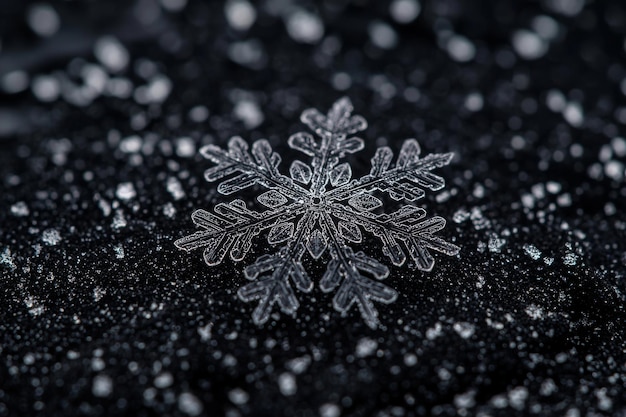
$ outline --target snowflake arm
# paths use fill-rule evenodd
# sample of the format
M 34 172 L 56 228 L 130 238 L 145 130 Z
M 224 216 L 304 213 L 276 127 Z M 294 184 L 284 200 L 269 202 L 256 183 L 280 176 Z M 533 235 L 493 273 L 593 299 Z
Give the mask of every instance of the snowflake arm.
M 252 146 L 252 156 L 248 150 L 248 144 L 239 137 L 232 137 L 229 142 L 227 151 L 215 145 L 207 145 L 199 151 L 205 157 L 217 165 L 205 171 L 205 179 L 210 182 L 218 181 L 235 173 L 240 174 L 219 184 L 218 190 L 221 194 L 228 195 L 237 192 L 253 185 L 258 184 L 268 189 L 275 190 L 292 199 L 298 199 L 308 194 L 307 190 L 294 183 L 292 179 L 281 174 L 277 168 L 281 160 L 280 156 L 273 151 L 269 143 L 265 139 L 257 140 Z
M 314 221 L 311 213 L 307 213 L 300 220 L 296 228 L 297 232 L 293 234 L 293 223 L 286 223 L 292 227 L 283 227 L 279 230 L 289 230 L 273 237 L 270 230 L 269 243 L 278 243 L 287 239 L 287 244 L 275 255 L 264 255 L 258 258 L 255 263 L 247 267 L 244 275 L 253 282 L 240 288 L 238 292 L 239 298 L 246 302 L 260 300 L 253 313 L 253 322 L 259 325 L 265 323 L 269 318 L 273 306 L 276 302 L 284 314 L 293 315 L 299 307 L 299 303 L 289 282 L 290 277 L 298 290 L 308 293 L 313 289 L 313 283 L 302 265 L 302 258 L 306 250 L 304 242 L 305 235 L 309 234 Z M 261 275 L 269 271 L 268 275 Z
M 442 189 L 445 185 L 444 179 L 429 172 L 450 163 L 454 155 L 453 153 L 437 154 L 430 154 L 423 158 L 419 158 L 421 150 L 418 143 L 413 139 L 409 139 L 404 142 L 394 168 L 389 168 L 394 154 L 389 147 L 380 147 L 372 159 L 372 167 L 369 175 L 349 182 L 329 192 L 327 197 L 335 202 L 347 199 L 360 192 L 367 193 L 377 190 L 386 192 L 395 200 L 405 199 L 409 201 L 414 201 L 422 198 L 425 194 L 424 187 L 434 192 Z
M 362 252 L 354 253 L 351 248 L 344 243 L 342 235 L 336 227 L 330 215 L 326 214 L 323 220 L 324 227 L 331 238 L 331 246 L 332 258 L 324 275 L 320 281 L 320 288 L 325 292 L 333 291 L 339 285 L 339 289 L 333 299 L 333 308 L 345 315 L 353 304 L 357 304 L 362 317 L 368 326 L 374 329 L 379 325 L 378 313 L 371 300 L 389 304 L 396 300 L 397 292 L 377 280 L 384 280 L 389 274 L 389 269 L 378 261 L 366 255 Z M 361 274 L 366 273 L 373 276 L 375 280 Z
M 204 247 L 204 260 L 210 266 L 220 264 L 227 253 L 230 251 L 231 259 L 238 261 L 242 260 L 250 249 L 252 239 L 262 231 L 271 228 L 270 235 L 296 216 L 302 211 L 302 206 L 295 204 L 282 206 L 274 210 L 268 210 L 259 214 L 248 209 L 242 200 L 235 200 L 230 203 L 220 203 L 214 208 L 215 214 L 204 210 L 196 210 L 192 215 L 193 222 L 203 230 L 177 240 L 175 244 L 178 248 L 188 251 Z
M 377 215 L 367 211 L 360 212 L 348 207 L 337 204 L 334 207 L 333 213 L 337 218 L 358 224 L 382 241 L 383 245 L 383 253 L 388 256 L 394 265 L 401 266 L 406 262 L 406 254 L 400 243 L 401 241 L 418 268 L 423 271 L 431 271 L 435 261 L 428 249 L 430 249 L 452 256 L 457 254 L 461 248 L 433 235 L 445 227 L 445 219 L 437 216 L 426 219 L 426 211 L 421 208 L 407 205 L 402 207 L 394 213 Z

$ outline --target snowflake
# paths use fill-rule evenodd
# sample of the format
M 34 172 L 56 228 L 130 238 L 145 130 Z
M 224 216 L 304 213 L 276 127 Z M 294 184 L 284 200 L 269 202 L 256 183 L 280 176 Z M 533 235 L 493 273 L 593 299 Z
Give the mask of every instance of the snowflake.
M 228 253 L 233 261 L 241 261 L 251 249 L 253 237 L 267 231 L 267 243 L 281 246 L 272 254 L 263 255 L 245 269 L 245 277 L 252 281 L 238 290 L 238 297 L 246 302 L 259 300 L 252 316 L 257 325 L 267 321 L 275 303 L 286 314 L 294 315 L 300 305 L 293 288 L 306 293 L 312 292 L 313 282 L 303 265 L 303 258 L 307 253 L 315 260 L 327 253 L 330 259 L 318 285 L 324 293 L 336 290 L 333 307 L 344 315 L 356 303 L 365 322 L 374 329 L 378 324 L 378 313 L 372 302 L 392 303 L 397 297 L 397 292 L 379 281 L 389 276 L 389 268 L 361 251 L 355 252 L 351 247 L 363 241 L 363 232 L 370 233 L 382 242 L 382 251 L 395 266 L 403 265 L 409 255 L 421 271 L 431 271 L 435 262 L 429 249 L 455 256 L 460 248 L 434 235 L 446 225 L 442 217 L 427 218 L 425 210 L 410 204 L 404 204 L 391 214 L 377 213 L 383 202 L 372 193 L 379 192 L 398 202 L 415 201 L 423 197 L 426 189 L 434 191 L 444 188 L 444 180 L 430 172 L 449 163 L 454 154 L 433 154 L 420 158 L 420 148 L 415 139 L 405 140 L 398 157 L 392 166 L 393 153 L 389 147 L 379 147 L 372 159 L 370 173 L 358 179 L 352 179 L 352 168 L 343 158 L 364 148 L 363 139 L 349 136 L 365 129 L 368 123 L 360 116 L 351 116 L 353 106 L 347 97 L 336 102 L 326 116 L 313 109 L 304 110 L 300 120 L 313 130 L 317 137 L 303 131 L 292 135 L 288 141 L 290 147 L 310 157 L 310 163 L 293 160 L 287 177 L 278 170 L 281 158 L 264 139 L 257 140 L 250 151 L 246 142 L 239 137 L 230 138 L 227 150 L 214 145 L 204 146 L 199 152 L 216 165 L 204 172 L 208 182 L 222 181 L 217 188 L 220 194 L 229 195 L 255 185 L 268 189 L 256 198 L 265 209 L 261 212 L 252 210 L 240 199 L 215 205 L 214 212 L 198 210 L 192 214 L 192 221 L 203 230 L 175 241 L 176 246 L 187 251 L 204 247 L 204 260 L 210 266 L 220 264 Z

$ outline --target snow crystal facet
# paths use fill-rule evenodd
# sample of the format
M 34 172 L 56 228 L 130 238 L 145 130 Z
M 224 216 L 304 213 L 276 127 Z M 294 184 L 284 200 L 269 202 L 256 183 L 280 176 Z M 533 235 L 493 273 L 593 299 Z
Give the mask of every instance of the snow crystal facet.
M 238 289 L 239 298 L 247 302 L 257 300 L 259 304 L 253 314 L 254 323 L 261 324 L 268 320 L 275 303 L 286 314 L 294 314 L 300 305 L 293 288 L 308 294 L 313 288 L 313 279 L 304 268 L 302 260 L 308 254 L 313 260 L 326 256 L 328 260 L 327 269 L 317 282 L 324 293 L 334 291 L 333 308 L 344 315 L 355 303 L 367 324 L 374 329 L 378 324 L 378 313 L 372 302 L 392 303 L 397 297 L 397 292 L 380 282 L 389 276 L 389 268 L 379 261 L 353 248 L 367 232 L 382 242 L 382 251 L 394 265 L 401 266 L 409 259 L 422 271 L 430 271 L 434 265 L 433 251 L 455 256 L 460 248 L 434 235 L 446 225 L 442 217 L 428 217 L 424 209 L 407 203 L 423 198 L 426 190 L 437 191 L 444 187 L 444 179 L 430 172 L 449 163 L 454 154 L 433 154 L 420 157 L 421 151 L 416 139 L 405 140 L 394 164 L 394 154 L 388 146 L 379 148 L 372 159 L 370 174 L 353 180 L 351 166 L 341 160 L 364 148 L 364 141 L 352 135 L 368 127 L 364 118 L 352 115 L 353 106 L 348 98 L 341 98 L 325 116 L 314 109 L 305 110 L 300 118 L 318 137 L 305 132 L 294 133 L 288 140 L 289 146 L 311 158 L 308 163 L 298 160 L 291 162 L 288 177 L 278 170 L 281 158 L 264 139 L 257 140 L 251 147 L 240 137 L 231 138 L 226 150 L 212 144 L 205 146 L 199 152 L 215 165 L 204 172 L 208 182 L 220 181 L 218 191 L 223 195 L 234 194 L 254 185 L 268 189 L 256 198 L 265 210 L 254 211 L 241 199 L 217 204 L 212 212 L 200 209 L 192 213 L 192 221 L 203 230 L 175 241 L 176 246 L 187 251 L 204 247 L 204 260 L 210 266 L 220 264 L 228 253 L 233 261 L 241 261 L 251 249 L 253 238 L 262 233 L 266 234 L 268 243 L 280 246 L 274 253 L 263 255 L 245 269 L 245 277 L 253 282 Z M 390 213 L 379 213 L 385 195 L 398 203 L 400 208 Z

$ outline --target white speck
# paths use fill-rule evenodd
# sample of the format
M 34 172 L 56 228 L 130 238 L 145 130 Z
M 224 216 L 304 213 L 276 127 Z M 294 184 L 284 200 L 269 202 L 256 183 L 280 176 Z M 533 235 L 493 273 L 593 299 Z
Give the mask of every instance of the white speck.
M 54 8 L 47 4 L 35 4 L 28 9 L 27 20 L 29 25 L 34 32 L 40 36 L 47 37 L 54 35 L 58 30 L 60 26 L 60 20 L 58 15 Z
M 454 405 L 458 408 L 466 409 L 474 406 L 475 402 L 474 398 L 476 393 L 473 389 L 469 391 L 461 394 L 456 395 L 454 398 Z
M 569 102 L 566 106 L 563 112 L 563 116 L 568 123 L 574 127 L 578 127 L 582 125 L 584 120 L 584 116 L 582 108 L 580 104 L 572 102 Z
M 536 247 L 535 246 L 530 244 L 527 244 L 523 246 L 523 248 L 528 255 L 534 260 L 538 260 L 541 256 L 542 252 Z
M 169 218 L 174 218 L 177 212 L 176 208 L 175 208 L 171 202 L 167 202 L 163 207 L 162 211 L 165 216 Z
M 60 86 L 59 82 L 56 77 L 45 75 L 39 75 L 33 79 L 31 86 L 33 94 L 40 100 L 44 102 L 50 102 L 55 100 L 59 97 L 60 91 Z
M 191 393 L 187 392 L 181 394 L 178 398 L 178 407 L 180 411 L 188 415 L 193 416 L 197 416 L 201 414 L 204 408 L 203 405 L 197 397 Z
M 160 103 L 164 101 L 169 95 L 171 91 L 172 87 L 172 83 L 166 76 L 160 75 L 153 78 L 150 82 L 147 87 L 146 94 L 145 98 L 146 100 L 144 104 L 151 103 Z
M 120 150 L 125 153 L 135 153 L 140 151 L 142 145 L 142 141 L 140 137 L 136 135 L 132 135 L 123 139 L 120 143 Z
M 404 355 L 404 364 L 409 367 L 414 366 L 417 364 L 418 360 L 416 355 L 412 353 L 408 353 Z
M 492 235 L 489 240 L 488 244 L 488 248 L 490 252 L 496 253 L 500 253 L 502 249 L 502 247 L 506 244 L 506 240 L 505 240 L 501 238 L 496 235 Z
M 124 248 L 122 244 L 117 244 L 119 245 L 114 246 L 113 250 L 114 250 L 116 258 L 118 259 L 122 259 L 125 257 L 125 253 Z
M 169 177 L 167 180 L 167 185 L 166 183 L 167 190 L 172 196 L 175 200 L 179 200 L 185 197 L 185 193 L 182 188 L 182 186 L 180 182 L 177 178 L 173 177 Z
M 110 71 L 115 73 L 123 70 L 128 66 L 129 60 L 129 54 L 125 47 L 115 38 L 111 36 L 104 36 L 97 40 L 94 47 L 94 54 L 99 61 Z
M 556 194 L 560 192 L 562 188 L 562 185 L 559 183 L 554 181 L 550 181 L 546 183 L 546 189 L 549 193 L 554 194 Z
M 525 310 L 526 314 L 533 319 L 537 320 L 538 319 L 542 319 L 544 316 L 544 309 L 534 304 L 530 304 Z
M 522 29 L 514 32 L 512 39 L 513 46 L 518 55 L 524 59 L 531 60 L 537 59 L 543 56 L 548 51 L 548 44 L 538 35 L 534 32 Z
M 604 166 L 604 171 L 606 176 L 616 181 L 621 181 L 624 177 L 625 173 L 625 169 L 624 165 L 620 161 L 614 160 L 609 160 Z
M 6 265 L 12 270 L 16 269 L 16 265 L 15 264 L 9 248 L 5 248 L 0 254 L 0 264 L 2 264 Z
M 193 157 L 196 153 L 196 149 L 194 141 L 188 137 L 181 137 L 176 140 L 176 154 L 180 157 L 187 157 L 185 158 Z
M 155 387 L 161 389 L 166 388 L 172 385 L 173 381 L 173 377 L 171 373 L 167 372 L 164 372 L 155 377 L 154 382 Z
M 306 371 L 309 366 L 311 362 L 311 358 L 308 354 L 298 358 L 295 358 L 286 363 L 286 367 L 290 370 L 295 374 L 299 375 Z
M 484 287 L 485 283 L 485 278 L 482 276 L 478 276 L 478 281 L 476 282 L 476 286 L 478 289 L 482 289 Z
M 231 60 L 241 65 L 255 69 L 263 66 L 266 59 L 266 55 L 262 43 L 255 39 L 251 39 L 231 43 L 228 48 L 227 54 Z
M 127 201 L 135 197 L 136 197 L 136 192 L 134 187 L 132 183 L 128 182 L 123 183 L 119 184 L 116 190 L 116 197 L 121 200 Z
M 340 91 L 344 91 L 350 88 L 352 84 L 352 80 L 348 73 L 343 72 L 339 72 L 334 74 L 331 81 L 334 88 Z
M 53 246 L 58 244 L 62 239 L 58 230 L 54 229 L 48 229 L 43 231 L 41 238 L 44 243 L 49 246 Z
M 454 222 L 458 224 L 462 223 L 467 220 L 470 216 L 470 212 L 463 209 L 458 209 L 454 214 L 452 218 Z
M 411 22 L 417 18 L 420 13 L 421 9 L 420 3 L 416 0 L 394 0 L 390 6 L 390 13 L 394 20 L 399 23 L 406 24 Z
M 294 375 L 288 372 L 285 372 L 279 375 L 278 380 L 279 389 L 282 394 L 286 396 L 291 396 L 295 394 L 297 390 L 296 380 Z
M 394 48 L 397 44 L 397 35 L 393 28 L 387 24 L 383 22 L 379 21 L 375 21 L 370 24 L 368 28 L 368 32 L 370 37 L 371 42 L 378 47 L 382 49 L 390 49 Z
M 202 341 L 207 341 L 211 338 L 212 334 L 212 328 L 213 324 L 212 323 L 208 323 L 207 325 L 200 327 L 198 327 L 198 333 L 200 336 Z
M 248 1 L 242 0 L 227 0 L 224 11 L 228 22 L 231 27 L 237 30 L 244 31 L 249 29 L 254 23 L 256 19 L 256 10 Z
M 626 139 L 625 139 L 621 137 L 616 137 L 611 140 L 611 146 L 616 156 L 621 157 L 625 157 L 626 155 Z
M 29 209 L 25 202 L 18 202 L 14 204 L 13 204 L 10 209 L 11 214 L 17 217 L 24 217 L 29 215 Z
M 24 303 L 27 308 L 29 312 L 33 317 L 37 317 L 45 312 L 45 307 L 40 300 L 33 296 L 29 295 L 24 299 Z
M 552 17 L 545 15 L 536 16 L 533 20 L 531 24 L 535 32 L 544 39 L 551 40 L 557 37 L 559 30 L 559 26 L 557 22 Z
M 199 105 L 194 107 L 189 111 L 189 117 L 193 122 L 200 123 L 204 121 L 208 118 L 209 114 L 208 110 L 205 106 Z
M 0 86 L 5 93 L 10 94 L 14 94 L 23 91 L 28 88 L 29 78 L 28 74 L 25 71 L 17 70 L 6 73 L 2 78 L 0 82 Z
M 379 345 L 376 341 L 366 337 L 359 339 L 356 348 L 356 356 L 361 358 L 372 355 Z
M 569 252 L 571 253 L 567 253 L 563 258 L 563 263 L 568 266 L 572 266 L 576 265 L 577 261 L 577 255 L 574 255 L 576 254 Z
M 452 35 L 446 44 L 446 49 L 451 58 L 459 62 L 467 62 L 472 60 L 476 54 L 476 48 L 472 42 L 464 36 L 458 35 Z
M 326 403 L 321 406 L 319 410 L 320 416 L 321 417 L 339 417 L 341 412 L 340 411 L 340 407 L 335 404 L 330 403 Z
M 106 397 L 112 394 L 113 388 L 113 381 L 109 376 L 105 375 L 98 375 L 93 378 L 92 392 L 94 396 L 99 397 Z
M 95 287 L 93 291 L 93 297 L 94 301 L 98 302 L 99 301 L 103 298 L 107 291 L 99 287 Z
M 484 100 L 483 102 L 483 97 L 480 93 L 476 92 L 475 92 L 468 95 L 465 100 L 465 107 L 469 110 L 473 112 L 479 111 L 483 108 Z
M 474 333 L 475 331 L 475 327 L 473 324 L 466 322 L 458 322 L 454 323 L 453 328 L 463 339 L 467 339 L 471 337 Z
M 313 44 L 318 42 L 322 37 L 324 33 L 324 27 L 322 22 L 319 17 L 303 10 L 299 10 L 289 15 L 286 22 L 287 30 L 291 38 L 298 42 Z
M 235 388 L 228 393 L 228 397 L 231 402 L 236 405 L 242 405 L 247 403 L 249 399 L 249 394 L 245 391 L 239 388 Z
M 563 193 L 557 197 L 557 204 L 561 207 L 568 207 L 572 205 L 572 199 L 570 194 L 568 193 Z
M 122 210 L 118 209 L 115 213 L 111 226 L 113 229 L 117 230 L 123 228 L 127 226 L 127 221 Z
M 237 102 L 233 110 L 234 114 L 236 118 L 242 121 L 247 129 L 252 129 L 260 125 L 264 121 L 264 116 L 260 108 L 256 102 L 249 100 L 242 100 Z
M 565 97 L 562 92 L 553 89 L 548 92 L 546 99 L 546 104 L 552 111 L 557 112 L 561 112 L 566 108 L 567 102 Z
M 518 410 L 522 410 L 526 401 L 528 397 L 528 390 L 524 387 L 518 386 L 513 389 L 508 393 L 509 403 L 512 407 Z
M 597 390 L 596 390 L 595 394 L 598 400 L 598 406 L 601 410 L 608 411 L 612 409 L 613 403 L 612 399 L 607 395 L 607 389 L 605 388 L 601 388 Z
M 433 340 L 438 337 L 442 334 L 442 326 L 440 322 L 436 322 L 434 326 L 428 329 L 427 328 L 426 335 L 427 339 L 432 340 Z

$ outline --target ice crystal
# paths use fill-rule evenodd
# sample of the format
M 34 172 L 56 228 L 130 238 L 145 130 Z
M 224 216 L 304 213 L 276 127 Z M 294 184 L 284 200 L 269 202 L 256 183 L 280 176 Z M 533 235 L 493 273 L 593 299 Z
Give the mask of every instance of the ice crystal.
M 370 233 L 382 242 L 382 251 L 395 266 L 404 265 L 408 255 L 421 271 L 431 271 L 435 262 L 429 250 L 455 256 L 460 248 L 434 235 L 446 225 L 442 217 L 427 217 L 424 209 L 408 203 L 422 198 L 427 190 L 435 191 L 444 188 L 444 180 L 430 171 L 448 164 L 454 154 L 431 154 L 420 158 L 420 147 L 415 139 L 406 139 L 396 160 L 392 165 L 393 153 L 389 147 L 379 147 L 372 159 L 370 173 L 353 180 L 351 165 L 341 160 L 365 147 L 363 140 L 352 135 L 368 127 L 363 117 L 351 114 L 353 108 L 349 98 L 341 98 L 325 116 L 314 109 L 305 110 L 300 118 L 318 137 L 300 131 L 288 139 L 289 146 L 311 158 L 308 163 L 298 160 L 292 161 L 288 177 L 278 170 L 281 158 L 265 139 L 256 140 L 250 151 L 247 143 L 239 137 L 230 138 L 227 150 L 210 144 L 199 151 L 215 165 L 204 172 L 208 182 L 221 181 L 217 190 L 223 195 L 230 195 L 255 185 L 267 189 L 256 198 L 265 209 L 261 211 L 250 210 L 242 199 L 216 205 L 212 212 L 200 209 L 192 213 L 192 221 L 203 230 L 175 241 L 176 246 L 187 251 L 204 247 L 204 260 L 210 266 L 220 264 L 228 253 L 233 261 L 242 261 L 251 248 L 252 240 L 259 234 L 266 233 L 268 244 L 280 246 L 274 253 L 263 255 L 245 269 L 245 277 L 252 281 L 238 290 L 238 297 L 247 303 L 257 299 L 259 303 L 252 316 L 257 325 L 267 321 L 275 303 L 285 314 L 294 314 L 300 305 L 293 288 L 305 293 L 311 292 L 314 283 L 302 264 L 305 254 L 317 260 L 325 254 L 329 257 L 326 271 L 318 281 L 323 292 L 336 291 L 333 301 L 334 308 L 344 314 L 356 303 L 365 322 L 374 329 L 378 324 L 378 313 L 372 302 L 392 303 L 397 297 L 397 292 L 379 281 L 389 277 L 389 267 L 353 247 L 363 241 L 363 233 Z M 399 209 L 389 214 L 379 212 L 383 202 L 374 193 L 384 194 L 398 202 Z

